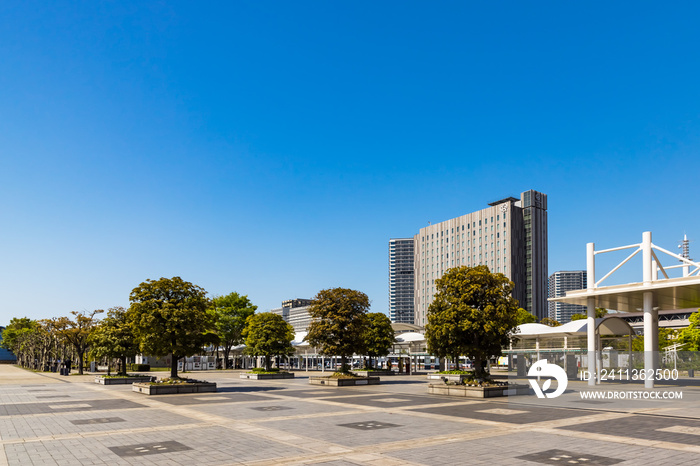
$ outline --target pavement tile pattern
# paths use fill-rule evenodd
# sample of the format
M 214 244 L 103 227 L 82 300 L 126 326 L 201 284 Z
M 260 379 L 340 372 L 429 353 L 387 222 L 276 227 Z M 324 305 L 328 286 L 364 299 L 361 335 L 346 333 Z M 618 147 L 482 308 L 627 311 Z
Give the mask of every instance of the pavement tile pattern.
M 568 451 L 553 449 L 521 456 L 517 458 L 542 464 L 557 465 L 574 465 L 572 464 L 603 466 L 613 465 L 621 462 L 622 460 L 614 458 L 604 457 L 590 454 Z
M 133 393 L 130 386 L 104 386 L 93 383 L 93 376 L 62 376 L 29 372 L 12 366 L 0 367 L 0 466 L 50 465 L 249 465 L 322 465 L 335 466 L 358 465 L 391 466 L 477 464 L 492 465 L 582 464 L 599 465 L 700 465 L 700 418 L 693 407 L 700 398 L 700 387 L 684 388 L 689 402 L 685 407 L 670 403 L 649 403 L 647 410 L 605 402 L 542 403 L 529 398 L 482 400 L 427 395 L 425 376 L 393 376 L 388 384 L 347 388 L 311 387 L 304 372 L 299 372 L 296 379 L 273 381 L 244 380 L 232 371 L 206 372 L 196 378 L 218 382 L 218 393 L 154 396 Z

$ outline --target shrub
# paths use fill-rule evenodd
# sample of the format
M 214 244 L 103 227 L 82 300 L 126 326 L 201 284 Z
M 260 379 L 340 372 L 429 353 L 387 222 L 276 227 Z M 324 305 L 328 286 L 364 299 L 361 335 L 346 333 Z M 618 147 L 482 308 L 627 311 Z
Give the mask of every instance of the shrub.
M 279 373 L 280 371 L 280 369 L 276 368 L 271 368 L 268 370 L 267 370 L 264 368 L 254 368 L 250 370 L 250 372 L 255 373 Z

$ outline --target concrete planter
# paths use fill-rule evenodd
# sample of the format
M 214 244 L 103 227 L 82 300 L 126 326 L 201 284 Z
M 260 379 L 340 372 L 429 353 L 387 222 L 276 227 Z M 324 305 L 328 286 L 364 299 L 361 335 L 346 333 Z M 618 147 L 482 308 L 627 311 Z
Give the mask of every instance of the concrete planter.
M 183 394 L 192 393 L 197 393 L 216 392 L 216 383 L 208 383 L 194 383 L 172 384 L 159 384 L 137 383 L 132 384 L 132 391 L 142 393 L 148 395 Z
M 428 391 L 431 394 L 472 398 L 488 398 L 508 396 L 523 395 L 529 395 L 530 387 L 526 385 L 515 385 L 511 384 L 507 386 L 476 387 L 455 385 L 437 384 L 429 384 Z
M 283 379 L 291 379 L 295 377 L 295 374 L 290 372 L 281 372 L 277 373 L 266 374 L 252 373 L 244 373 L 240 374 L 240 379 L 266 380 Z
M 153 382 L 156 378 L 151 376 L 133 377 L 113 377 L 107 378 L 100 376 L 95 376 L 95 383 L 106 385 L 128 384 L 137 383 Z
M 377 385 L 381 382 L 379 377 L 363 377 L 343 379 L 317 376 L 309 377 L 309 383 L 313 385 L 338 386 L 347 386 L 370 385 Z
M 351 372 L 356 375 L 363 377 L 380 376 L 389 376 L 394 375 L 394 372 L 390 370 L 375 370 L 371 371 L 359 370 L 352 370 Z

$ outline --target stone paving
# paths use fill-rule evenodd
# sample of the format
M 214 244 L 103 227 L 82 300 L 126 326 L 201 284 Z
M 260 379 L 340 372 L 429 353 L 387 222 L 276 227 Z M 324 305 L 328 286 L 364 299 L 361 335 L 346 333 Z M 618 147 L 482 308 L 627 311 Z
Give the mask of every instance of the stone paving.
M 347 388 L 309 387 L 307 373 L 299 371 L 297 379 L 273 381 L 244 380 L 234 371 L 197 373 L 198 378 L 218 383 L 218 393 L 152 396 L 133 393 L 130 386 L 93 384 L 93 376 L 62 376 L 25 371 L 14 366 L 0 365 L 0 466 L 41 465 L 278 465 L 443 465 L 468 464 L 511 465 L 644 465 L 700 465 L 700 387 L 690 381 L 670 387 L 683 392 L 683 400 L 641 401 L 580 400 L 579 392 L 588 388 L 584 383 L 571 383 L 566 394 L 555 400 L 540 400 L 533 396 L 481 400 L 428 395 L 425 376 L 393 376 L 383 385 Z M 602 390 L 641 388 L 637 387 L 605 385 Z

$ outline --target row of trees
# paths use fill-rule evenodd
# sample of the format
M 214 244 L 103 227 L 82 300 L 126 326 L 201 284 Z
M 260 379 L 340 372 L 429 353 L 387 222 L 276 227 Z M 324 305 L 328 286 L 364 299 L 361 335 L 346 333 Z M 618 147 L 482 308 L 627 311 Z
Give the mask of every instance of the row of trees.
M 95 315 L 101 313 L 101 309 L 90 313 L 82 312 L 72 312 L 73 318 L 67 317 L 61 317 L 49 319 L 33 320 L 26 317 L 12 319 L 2 335 L 2 346 L 12 351 L 17 357 L 20 365 L 37 369 L 46 368 L 51 364 L 58 361 L 82 360 L 89 344 L 88 339 L 95 327 L 96 320 Z
M 172 377 L 177 377 L 177 363 L 179 359 L 202 352 L 203 348 L 213 345 L 222 349 L 224 361 L 228 361 L 232 347 L 245 342 L 247 354 L 265 357 L 265 366 L 269 371 L 273 356 L 290 355 L 294 350 L 291 344 L 294 337 L 293 328 L 278 315 L 270 313 L 255 314 L 256 308 L 247 297 L 236 293 L 208 299 L 205 290 L 178 277 L 147 280 L 131 291 L 129 308 L 111 307 L 103 319 L 96 319 L 102 310 L 90 312 L 72 312 L 73 318 L 66 317 L 37 321 L 26 318 L 13 319 L 4 332 L 2 345 L 17 354 L 20 365 L 41 369 L 59 361 L 79 361 L 79 373 L 83 373 L 84 357 L 88 351 L 95 359 L 119 360 L 118 373 L 126 374 L 126 359 L 140 353 L 159 357 L 170 356 Z M 321 354 L 341 357 L 343 368 L 347 371 L 347 358 L 355 354 L 368 355 L 370 359 L 387 355 L 395 338 L 389 318 L 380 313 L 368 313 L 369 299 L 365 294 L 354 290 L 335 288 L 320 291 L 314 299 L 311 309 L 313 320 L 307 339 Z
M 369 368 L 373 367 L 373 359 L 388 355 L 395 340 L 390 320 L 384 313 L 368 313 L 369 301 L 367 295 L 359 291 L 342 288 L 320 290 L 313 300 L 310 310 L 312 320 L 305 340 L 322 355 L 341 357 L 341 372 L 349 372 L 348 359 L 357 354 L 369 356 Z M 294 350 L 291 343 L 294 336 L 292 328 L 278 314 L 262 313 L 250 317 L 244 331 L 246 350 L 249 354 L 265 356 L 265 370 L 270 370 L 273 356 L 293 354 Z
M 79 374 L 83 374 L 84 357 L 88 351 L 97 359 L 118 360 L 119 373 L 126 374 L 126 358 L 142 353 L 158 357 L 171 356 L 171 377 L 177 377 L 177 363 L 180 358 L 198 353 L 207 345 L 221 345 L 227 359 L 232 347 L 241 343 L 247 318 L 258 308 L 251 304 L 247 297 L 234 293 L 209 300 L 203 289 L 178 277 L 170 279 L 147 280 L 130 292 L 130 308 L 114 307 L 109 309 L 105 318 L 101 320 L 96 319 L 102 310 L 87 312 L 72 312 L 73 318 L 63 317 L 36 321 L 26 318 L 13 318 L 3 333 L 2 345 L 17 355 L 18 361 L 22 366 L 37 369 L 44 369 L 59 362 L 78 361 Z

